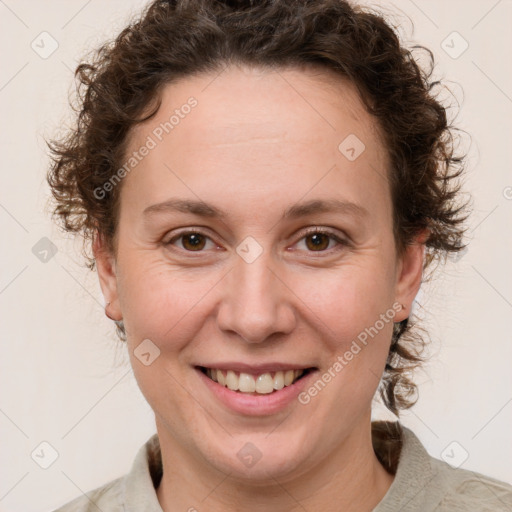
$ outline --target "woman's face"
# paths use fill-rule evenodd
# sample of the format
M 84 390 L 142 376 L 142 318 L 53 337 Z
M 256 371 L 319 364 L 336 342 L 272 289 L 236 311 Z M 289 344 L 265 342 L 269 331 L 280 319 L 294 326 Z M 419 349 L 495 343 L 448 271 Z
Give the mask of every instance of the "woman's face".
M 392 206 L 388 181 L 388 157 L 372 117 L 364 109 L 352 85 L 324 74 L 293 70 L 268 71 L 230 67 L 221 73 L 190 77 L 165 87 L 157 115 L 135 128 L 130 137 L 120 203 L 117 255 L 115 261 L 95 246 L 101 283 L 111 312 L 124 320 L 132 366 L 139 386 L 154 411 L 162 446 L 172 446 L 199 466 L 253 479 L 282 478 L 310 470 L 355 443 L 347 442 L 367 435 L 372 400 L 382 374 L 390 343 L 393 323 L 405 318 L 421 281 L 422 244 L 411 245 L 403 260 L 397 257 L 392 230 Z M 221 370 L 220 384 L 211 378 L 202 371 L 206 369 Z M 296 370 L 306 370 L 305 376 L 284 387 Z M 224 379 L 231 388 L 257 389 L 253 392 L 234 391 L 221 384 Z

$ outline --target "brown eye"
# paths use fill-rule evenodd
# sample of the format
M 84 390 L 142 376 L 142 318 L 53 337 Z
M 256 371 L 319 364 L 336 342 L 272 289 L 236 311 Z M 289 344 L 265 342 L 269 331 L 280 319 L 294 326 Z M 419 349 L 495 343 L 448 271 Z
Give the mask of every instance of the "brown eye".
M 208 249 L 215 248 L 215 244 L 210 237 L 199 232 L 191 231 L 187 231 L 175 236 L 167 242 L 163 242 L 167 246 L 176 246 L 180 249 L 189 252 L 203 252 L 203 249 Z
M 324 228 L 313 227 L 306 230 L 303 235 L 298 244 L 300 249 L 310 253 L 319 253 L 318 256 L 331 254 L 335 251 L 343 250 L 350 245 L 348 241 L 331 231 Z
M 184 249 L 194 251 L 201 251 L 204 247 L 206 242 L 205 238 L 202 234 L 198 233 L 190 233 L 181 236 L 182 240 L 182 245 Z
M 307 248 L 314 251 L 322 251 L 328 248 L 330 240 L 330 236 L 324 233 L 314 233 L 305 237 L 306 243 Z M 307 243 L 309 239 L 312 243 Z

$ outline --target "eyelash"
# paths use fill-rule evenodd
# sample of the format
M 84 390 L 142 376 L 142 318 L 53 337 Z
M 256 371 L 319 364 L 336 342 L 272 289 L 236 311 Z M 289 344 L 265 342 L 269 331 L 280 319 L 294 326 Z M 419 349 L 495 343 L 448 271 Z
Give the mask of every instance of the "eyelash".
M 331 254 L 331 253 L 349 245 L 349 242 L 345 239 L 341 238 L 336 234 L 328 229 L 315 227 L 306 228 L 298 242 L 309 236 L 315 234 L 323 234 L 329 237 L 333 240 L 338 243 L 338 248 L 334 248 L 317 251 L 307 251 L 313 254 L 315 253 L 324 254 Z M 188 235 L 195 234 L 201 235 L 213 242 L 207 234 L 199 230 L 187 230 L 179 233 L 163 244 L 166 246 L 172 246 L 175 241 Z M 205 250 L 191 251 L 181 248 L 177 248 L 177 250 L 192 254 L 196 253 L 200 254 L 206 251 Z

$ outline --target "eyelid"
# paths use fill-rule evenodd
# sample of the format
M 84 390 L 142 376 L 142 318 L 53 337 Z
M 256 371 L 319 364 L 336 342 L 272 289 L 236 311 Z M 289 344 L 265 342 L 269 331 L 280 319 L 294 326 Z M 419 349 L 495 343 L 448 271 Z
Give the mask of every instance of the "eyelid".
M 337 232 L 330 228 L 322 227 L 313 226 L 306 228 L 302 231 L 299 232 L 303 235 L 301 238 L 310 234 L 322 233 L 330 236 L 341 241 L 345 241 Z

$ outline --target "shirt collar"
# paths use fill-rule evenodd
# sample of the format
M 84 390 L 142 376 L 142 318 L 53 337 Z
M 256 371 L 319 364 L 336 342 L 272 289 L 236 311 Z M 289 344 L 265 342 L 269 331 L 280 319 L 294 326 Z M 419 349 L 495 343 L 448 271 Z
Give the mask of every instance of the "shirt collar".
M 159 485 L 162 474 L 162 461 L 158 435 L 154 434 L 140 449 L 136 456 L 130 471 L 123 480 L 121 492 L 122 508 L 125 512 L 163 512 L 158 500 L 156 489 Z
M 409 429 L 398 423 L 378 422 L 390 426 L 393 431 L 400 431 L 400 436 L 401 441 L 391 440 L 391 445 L 395 444 L 395 451 L 390 450 L 388 458 L 396 457 L 396 466 L 395 477 L 389 489 L 378 505 L 374 508 L 373 512 L 395 512 L 399 510 L 422 510 L 422 512 L 430 512 L 430 508 L 426 508 L 425 494 L 429 492 L 430 483 L 437 477 L 437 473 L 433 470 L 430 456 L 416 435 Z M 433 504 L 435 500 L 430 500 Z

